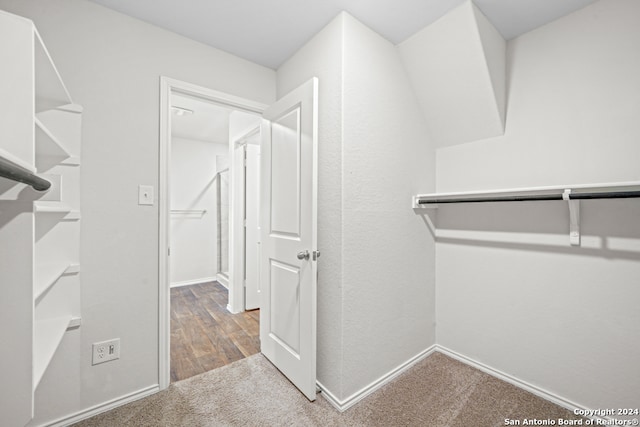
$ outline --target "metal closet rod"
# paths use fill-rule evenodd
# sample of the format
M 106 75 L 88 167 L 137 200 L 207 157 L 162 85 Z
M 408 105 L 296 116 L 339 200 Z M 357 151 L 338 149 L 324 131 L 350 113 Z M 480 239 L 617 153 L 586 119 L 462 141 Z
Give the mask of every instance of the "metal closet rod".
M 430 204 L 463 203 L 501 202 L 524 201 L 540 201 L 565 200 L 565 196 L 569 200 L 604 199 L 631 198 L 640 198 L 640 191 L 631 190 L 629 191 L 593 192 L 558 194 L 547 194 L 512 196 L 497 196 L 475 197 L 444 198 L 440 199 L 426 199 L 418 200 L 417 203 L 421 205 Z
M 0 158 L 0 177 L 2 177 L 29 185 L 36 191 L 47 191 L 51 186 L 51 182 L 38 176 L 26 169 L 2 158 Z

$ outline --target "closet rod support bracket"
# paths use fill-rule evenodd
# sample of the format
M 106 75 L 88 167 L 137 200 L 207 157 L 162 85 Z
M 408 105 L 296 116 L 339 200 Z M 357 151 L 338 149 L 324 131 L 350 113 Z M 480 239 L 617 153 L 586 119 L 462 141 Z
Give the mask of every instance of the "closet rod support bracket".
M 569 209 L 569 221 L 570 225 L 569 232 L 569 240 L 571 246 L 580 246 L 580 200 L 572 200 L 570 197 L 571 189 L 565 189 L 562 196 L 563 200 L 567 201 Z
M 414 195 L 416 196 L 412 196 L 411 204 L 411 208 L 414 209 L 437 209 L 439 205 L 435 204 L 423 204 L 419 203 L 420 198 L 421 200 L 421 195 Z

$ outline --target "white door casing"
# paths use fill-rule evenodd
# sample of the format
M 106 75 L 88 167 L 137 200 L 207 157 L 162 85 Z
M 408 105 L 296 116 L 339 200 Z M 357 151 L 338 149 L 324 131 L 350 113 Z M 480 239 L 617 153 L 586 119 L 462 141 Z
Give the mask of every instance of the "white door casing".
M 159 273 L 158 288 L 159 344 L 159 387 L 162 391 L 170 385 L 170 336 L 169 249 L 170 231 L 169 224 L 170 174 L 171 152 L 171 93 L 178 93 L 192 96 L 213 102 L 241 111 L 261 115 L 267 106 L 261 103 L 167 77 L 161 75 L 160 80 L 160 148 L 159 152 L 160 160 L 159 164 L 160 170 L 159 179 L 158 202 L 160 214 L 158 257 Z M 230 282 L 236 281 L 233 266 L 242 261 L 234 259 L 233 239 L 230 239 L 229 257 L 230 275 Z M 234 210 L 234 204 L 231 200 L 230 230 L 234 230 L 234 221 L 236 217 Z M 230 176 L 232 176 L 233 163 L 230 163 Z M 233 147 L 230 146 L 230 156 L 233 156 Z M 242 290 L 242 286 L 236 286 Z
M 259 270 L 259 259 L 250 260 L 247 256 L 256 256 L 256 250 L 252 254 L 249 241 L 253 240 L 257 243 L 260 238 L 257 229 L 259 224 L 251 225 L 258 222 L 258 218 L 247 218 L 254 210 L 258 216 L 259 184 L 260 176 L 255 176 L 255 183 L 251 183 L 252 176 L 247 177 L 247 167 L 250 162 L 247 153 L 248 147 L 258 148 L 261 142 L 260 131 L 261 131 L 261 116 L 255 124 L 244 130 L 238 138 L 232 141 L 232 152 L 230 192 L 232 201 L 232 222 L 230 234 L 230 245 L 233 249 L 233 256 L 230 262 L 229 299 L 227 309 L 233 313 L 238 313 L 246 310 L 258 308 L 260 303 L 257 294 L 258 284 L 253 277 L 258 275 L 246 269 L 253 267 Z M 259 172 L 259 165 L 257 170 L 252 172 L 253 176 Z M 256 306 L 246 305 L 250 303 Z
M 259 210 L 259 175 L 260 145 L 247 143 L 245 147 L 245 243 L 245 253 L 244 261 L 245 269 L 245 309 L 250 310 L 259 308 L 260 304 L 260 280 L 259 271 L 260 241 Z M 259 139 L 259 133 L 255 135 Z
M 262 130 L 261 165 L 261 293 L 260 333 L 262 353 L 310 400 L 315 400 L 316 390 L 316 299 L 317 277 L 317 140 L 317 106 L 318 78 L 313 78 L 288 94 L 264 111 Z

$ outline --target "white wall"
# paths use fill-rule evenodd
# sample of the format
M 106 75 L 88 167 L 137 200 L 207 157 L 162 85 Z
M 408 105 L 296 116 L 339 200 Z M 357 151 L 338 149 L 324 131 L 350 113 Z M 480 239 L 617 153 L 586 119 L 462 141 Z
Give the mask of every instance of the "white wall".
M 462 4 L 400 44 L 398 48 L 427 121 L 431 137 L 439 147 L 463 143 L 483 138 L 504 135 L 505 101 L 505 58 L 506 42 L 489 21 L 470 0 L 465 0 Z
M 436 253 L 437 289 L 437 340 L 441 345 L 587 408 L 635 407 L 640 393 L 640 311 L 637 304 L 640 297 L 640 202 L 634 199 L 613 201 L 582 201 L 582 247 L 568 246 L 568 208 L 561 202 L 439 207 L 438 218 L 439 236 Z M 640 120 L 640 25 L 640 3 L 635 0 L 603 0 L 509 42 L 509 81 L 506 132 L 504 136 L 437 150 L 437 191 L 473 190 L 517 187 L 640 180 Z
M 435 245 L 430 231 L 423 219 L 409 208 L 411 196 L 423 188 L 435 189 L 435 153 L 429 140 L 425 121 L 396 49 L 393 45 L 346 13 L 344 19 L 343 112 L 343 246 L 344 368 L 343 397 L 349 396 L 423 351 L 435 343 Z
M 343 13 L 275 72 L 81 0 L 0 0 L 0 8 L 34 19 L 76 102 L 84 106 L 82 258 L 83 316 L 80 344 L 66 340 L 39 390 L 40 421 L 51 420 L 157 384 L 157 279 L 157 207 L 137 206 L 137 185 L 158 182 L 158 79 L 162 74 L 265 103 L 273 102 L 276 77 L 279 97 L 315 75 L 320 78 L 319 145 L 320 153 L 318 331 L 318 380 L 339 399 L 345 399 L 434 342 L 433 246 L 426 224 L 409 209 L 409 195 L 433 190 L 433 156 L 424 126 L 392 46 Z M 582 405 L 593 408 L 633 406 L 639 393 L 640 315 L 637 309 L 640 241 L 638 202 L 630 201 L 583 202 L 583 247 L 568 247 L 566 206 L 559 204 L 441 207 L 437 216 L 441 235 L 436 250 L 438 344 Z M 638 17 L 640 3 L 634 0 L 604 0 L 508 43 L 508 94 L 506 135 L 437 150 L 437 191 L 445 191 L 640 179 L 636 159 L 640 158 L 638 109 L 640 64 Z M 121 360 L 90 367 L 90 343 L 115 337 L 123 339 Z
M 429 347 L 435 342 L 434 320 L 435 316 L 433 259 L 434 245 L 431 235 L 423 220 L 408 208 L 411 194 L 420 188 L 433 187 L 434 153 L 427 137 L 425 123 L 394 46 L 344 12 L 278 70 L 278 96 L 282 95 L 315 75 L 320 79 L 319 130 L 319 248 L 322 254 L 319 263 L 318 304 L 318 381 L 340 401 L 346 401 L 361 390 Z
M 329 24 L 277 70 L 277 94 L 279 98 L 314 76 L 319 77 L 318 146 L 319 157 L 318 172 L 319 191 L 318 198 L 318 247 L 322 254 L 318 266 L 317 325 L 317 378 L 325 387 L 340 395 L 342 388 L 343 369 L 342 364 L 342 345 L 343 303 L 342 299 L 343 277 L 342 209 L 343 205 L 342 184 L 343 171 L 342 160 L 342 90 L 343 18 L 341 14 Z
M 158 383 L 158 206 L 137 206 L 137 184 L 153 184 L 158 195 L 159 77 L 164 75 L 269 104 L 275 99 L 275 72 L 83 0 L 0 0 L 0 8 L 34 20 L 75 102 L 84 106 L 83 127 L 81 279 L 83 284 L 81 340 L 79 346 L 63 345 L 60 357 L 53 361 L 53 369 L 43 380 L 39 396 L 40 414 L 36 423 L 77 412 Z M 121 337 L 121 359 L 91 367 L 91 343 L 116 337 Z M 59 370 L 68 368 L 69 376 L 59 375 Z M 63 382 L 52 382 L 55 377 L 65 377 Z
M 205 214 L 172 212 L 170 233 L 171 237 L 170 278 L 171 286 L 216 280 L 218 258 L 217 201 L 217 156 L 228 157 L 228 144 L 194 140 L 172 137 L 171 194 L 171 210 L 206 210 Z

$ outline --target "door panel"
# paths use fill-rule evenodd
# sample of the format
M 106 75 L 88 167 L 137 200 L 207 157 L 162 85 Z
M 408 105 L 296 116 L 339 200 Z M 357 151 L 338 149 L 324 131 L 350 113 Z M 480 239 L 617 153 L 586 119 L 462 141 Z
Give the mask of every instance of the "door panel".
M 311 255 L 317 248 L 317 93 L 318 81 L 314 78 L 288 94 L 265 111 L 262 132 L 261 163 L 261 270 L 262 274 L 260 332 L 262 353 L 311 400 L 315 400 L 316 378 L 316 306 L 317 264 L 316 257 Z
M 271 280 L 271 307 L 270 338 L 278 340 L 278 343 L 288 349 L 294 357 L 299 357 L 300 347 L 300 310 L 299 299 L 300 271 L 298 267 L 290 265 L 286 265 L 272 260 L 270 276 Z
M 300 146 L 301 142 L 300 127 L 300 106 L 296 106 L 294 110 L 271 122 L 271 128 L 272 135 L 271 142 L 271 163 L 272 171 L 277 171 L 272 176 L 271 232 L 287 236 L 300 238 Z

